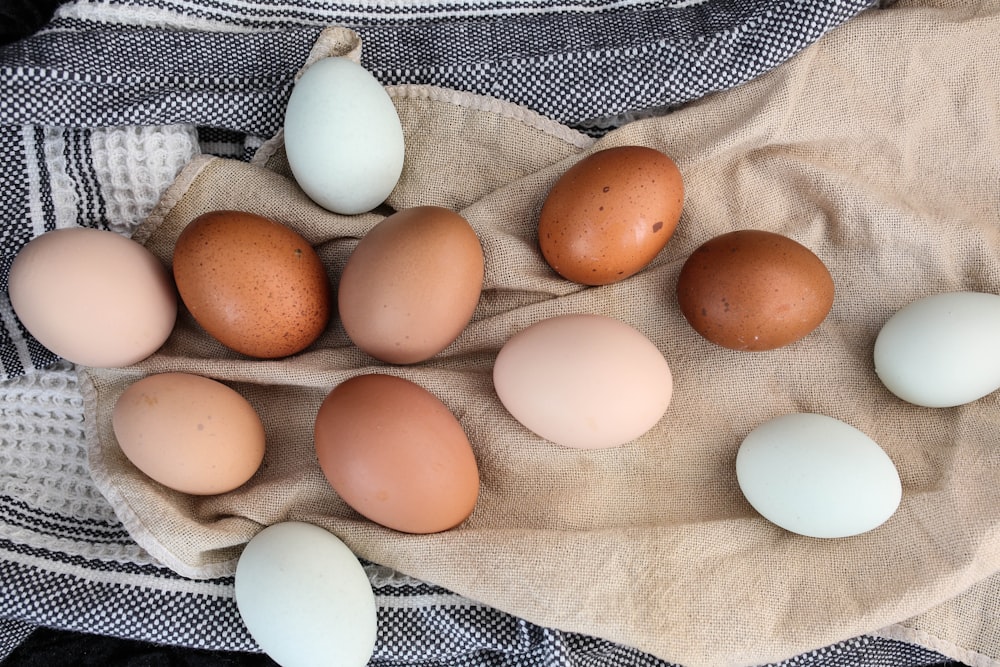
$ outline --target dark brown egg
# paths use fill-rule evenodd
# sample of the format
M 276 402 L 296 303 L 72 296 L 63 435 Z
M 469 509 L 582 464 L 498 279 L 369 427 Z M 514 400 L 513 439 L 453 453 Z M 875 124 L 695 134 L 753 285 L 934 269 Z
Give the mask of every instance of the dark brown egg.
M 197 217 L 184 229 L 176 243 L 173 258 L 173 273 L 181 299 L 194 318 L 205 331 L 232 350 L 257 358 L 279 358 L 300 352 L 316 340 L 326 327 L 331 313 L 331 288 L 324 268 L 316 252 L 302 236 L 287 226 L 262 216 L 238 211 L 213 211 Z
M 706 339 L 726 348 L 754 351 L 775 349 L 799 340 L 814 330 L 825 319 L 833 304 L 834 284 L 828 268 L 810 249 L 783 235 L 761 230 L 741 230 L 720 235 L 703 244 L 689 256 L 679 275 L 676 290 L 681 312 L 694 329 Z
M 683 207 L 684 189 L 681 174 L 673 160 L 661 152 L 645 146 L 620 146 L 596 152 L 581 160 L 563 174 L 550 190 L 541 209 L 538 226 L 538 243 L 545 261 L 559 274 L 568 280 L 585 285 L 605 285 L 628 278 L 646 267 L 664 247 L 675 231 Z

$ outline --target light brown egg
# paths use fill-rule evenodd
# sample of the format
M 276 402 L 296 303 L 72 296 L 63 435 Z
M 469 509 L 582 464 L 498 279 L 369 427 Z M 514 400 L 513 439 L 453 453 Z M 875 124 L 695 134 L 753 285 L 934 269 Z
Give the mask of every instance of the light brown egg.
M 568 280 L 585 285 L 605 285 L 630 277 L 645 268 L 664 247 L 675 231 L 682 211 L 684 195 L 683 179 L 674 161 L 662 152 L 644 146 L 621 146 L 596 152 L 581 160 L 563 174 L 550 190 L 541 209 L 538 226 L 538 243 L 544 259 L 559 274 Z
M 706 339 L 726 348 L 753 351 L 771 350 L 798 341 L 814 330 L 827 316 L 834 301 L 834 283 L 826 266 L 810 249 L 783 235 L 762 230 L 739 230 L 714 237 L 695 250 L 686 261 L 679 274 L 676 291 L 681 312 L 694 329 Z
M 205 331 L 231 349 L 254 358 L 280 358 L 302 351 L 320 336 L 329 321 L 331 309 L 331 289 L 326 272 L 316 252 L 301 235 L 279 222 L 254 214 L 237 211 L 213 211 L 199 216 L 189 223 L 177 240 L 173 257 L 174 278 L 183 303 Z
M 415 383 L 390 375 L 368 374 L 354 377 L 335 387 L 320 406 L 315 423 L 315 447 L 320 467 L 332 487 L 347 504 L 372 521 L 401 532 L 425 534 L 451 529 L 466 519 L 474 509 L 479 493 L 478 465 L 466 435 L 457 419 L 436 396 Z
M 213 379 L 188 373 L 170 372 L 147 376 L 129 385 L 116 402 L 112 416 L 113 429 L 123 453 L 139 470 L 154 480 L 174 490 L 195 495 L 212 495 L 231 491 L 248 481 L 260 466 L 265 452 L 265 433 L 260 418 L 251 404 L 234 389 Z
M 370 230 L 360 241 L 346 263 L 338 287 L 339 316 L 348 336 L 357 347 L 377 359 L 394 364 L 409 364 L 424 361 L 439 353 L 459 336 L 472 318 L 481 293 L 484 274 L 484 256 L 478 237 L 467 221 L 457 213 L 438 206 L 420 206 L 399 211 L 386 218 Z

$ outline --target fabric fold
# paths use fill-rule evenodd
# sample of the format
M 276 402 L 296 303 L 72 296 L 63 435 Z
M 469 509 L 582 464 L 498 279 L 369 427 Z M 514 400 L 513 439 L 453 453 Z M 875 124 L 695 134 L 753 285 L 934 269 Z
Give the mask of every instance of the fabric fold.
M 390 87 L 408 142 L 403 177 L 387 203 L 395 209 L 429 203 L 455 208 L 468 219 L 483 243 L 487 267 L 484 297 L 468 329 L 438 357 L 417 366 L 388 366 L 362 355 L 335 321 L 311 349 L 290 359 L 264 362 L 243 358 L 208 338 L 186 314 L 162 351 L 132 369 L 83 371 L 95 394 L 87 414 L 93 475 L 139 543 L 190 578 L 218 576 L 233 569 L 240 545 L 264 525 L 286 519 L 309 520 L 338 534 L 359 556 L 537 624 L 620 643 L 688 667 L 742 667 L 776 661 L 925 615 L 916 626 L 989 656 L 1000 655 L 992 638 L 932 610 L 960 597 L 984 614 L 993 613 L 983 597 L 961 597 L 1000 570 L 1000 525 L 995 394 L 955 409 L 930 410 L 902 403 L 878 383 L 870 353 L 878 329 L 895 310 L 925 293 L 965 289 L 1000 293 L 1000 245 L 996 151 L 980 138 L 996 133 L 1000 105 L 994 37 L 1000 27 L 1000 6 L 969 20 L 943 9 L 895 9 L 860 17 L 768 75 L 670 114 L 631 122 L 595 140 L 510 107 L 413 86 Z M 457 529 L 433 535 L 404 535 L 365 521 L 332 493 L 316 465 L 307 434 L 326 391 L 350 376 L 376 370 L 405 376 L 434 393 L 460 418 L 480 463 L 482 491 L 475 513 Z M 530 323 L 565 312 L 594 312 L 621 319 L 641 330 L 663 352 L 675 375 L 675 397 L 666 415 L 650 432 L 620 448 L 587 452 L 558 447 L 526 431 L 503 409 L 491 387 L 491 363 L 506 338 Z M 786 533 L 755 514 L 740 494 L 732 462 L 742 437 L 763 420 L 792 411 L 818 412 L 846 421 L 879 442 L 893 460 L 903 481 L 904 497 L 897 514 L 877 529 L 853 538 L 819 540 Z M 548 269 L 537 250 L 533 227 L 547 190 L 567 167 L 596 149 L 623 144 L 649 145 L 674 156 L 686 180 L 685 210 L 674 239 L 644 272 L 599 289 L 569 284 Z M 698 244 L 721 232 L 747 227 L 774 230 L 804 243 L 828 265 L 837 288 L 835 306 L 820 328 L 793 345 L 766 353 L 740 353 L 712 346 L 687 326 L 671 293 L 682 263 Z M 202 373 L 236 386 L 270 425 L 265 466 L 246 486 L 223 496 L 195 499 L 156 486 L 131 467 L 119 451 L 107 418 L 117 396 L 134 378 L 166 369 Z M 358 239 L 383 217 L 379 212 L 350 217 L 328 213 L 308 200 L 287 172 L 278 137 L 263 160 L 250 164 L 215 157 L 195 162 L 136 235 L 167 264 L 177 235 L 199 212 L 238 207 L 281 220 L 313 242 L 334 281 Z M 960 81 L 933 75 L 944 61 L 965 74 Z M 905 77 L 885 50 L 890 42 L 909 65 Z

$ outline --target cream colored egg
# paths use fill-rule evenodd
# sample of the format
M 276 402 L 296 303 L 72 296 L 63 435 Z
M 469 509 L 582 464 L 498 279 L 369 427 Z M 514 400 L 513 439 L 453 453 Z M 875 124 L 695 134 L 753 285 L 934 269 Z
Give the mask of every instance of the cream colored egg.
M 765 519 L 789 531 L 809 537 L 838 538 L 861 534 L 879 526 L 894 514 L 901 500 L 901 481 L 893 461 L 877 443 L 859 429 L 832 417 L 811 413 L 793 413 L 776 417 L 754 428 L 741 443 L 736 460 L 737 481 L 746 499 Z
M 930 295 L 911 302 L 895 313 L 882 327 L 874 345 L 873 355 L 876 373 L 885 386 L 899 398 L 920 406 L 938 408 L 959 406 L 982 398 L 1000 389 L 1000 296 L 988 293 L 972 292 L 950 292 Z
M 94 367 L 122 367 L 141 361 L 159 349 L 172 332 L 177 316 L 177 296 L 169 272 L 151 252 L 137 242 L 113 232 L 81 227 L 54 230 L 33 238 L 16 256 L 9 273 L 9 295 L 13 309 L 24 326 L 40 343 L 57 355 L 74 363 Z
M 516 334 L 506 342 L 495 360 L 493 378 L 498 397 L 513 417 L 536 434 L 558 445 L 587 449 L 619 446 L 641 436 L 660 420 L 669 405 L 673 391 L 672 375 L 667 362 L 657 347 L 638 330 L 617 319 L 594 314 L 569 314 L 541 320 Z
M 307 68 L 297 82 L 288 101 L 284 122 L 284 139 L 286 155 L 295 180 L 309 197 L 322 207 L 341 214 L 355 214 L 371 210 L 383 202 L 394 188 L 402 172 L 405 148 L 402 127 L 393 102 L 383 87 L 370 72 L 360 65 L 344 57 L 330 57 L 318 61 Z

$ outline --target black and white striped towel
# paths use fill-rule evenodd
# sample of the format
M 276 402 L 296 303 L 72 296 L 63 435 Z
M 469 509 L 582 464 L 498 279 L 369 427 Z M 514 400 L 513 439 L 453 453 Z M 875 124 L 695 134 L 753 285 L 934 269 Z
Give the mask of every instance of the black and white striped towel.
M 292 80 L 322 28 L 334 24 L 355 28 L 364 41 L 363 63 L 384 83 L 425 83 L 485 94 L 516 102 L 587 133 L 598 134 L 638 114 L 663 112 L 712 92 L 732 87 L 772 69 L 824 34 L 874 4 L 873 0 L 358 0 L 352 3 L 268 0 L 76 0 L 65 3 L 40 33 L 0 48 L 0 273 L 0 489 L 0 658 L 40 625 L 198 648 L 256 651 L 232 603 L 232 580 L 188 581 L 153 561 L 135 545 L 88 478 L 82 431 L 83 410 L 73 368 L 42 347 L 19 325 L 6 299 L 7 274 L 14 255 L 30 238 L 56 227 L 83 225 L 128 233 L 140 222 L 184 163 L 199 152 L 246 159 L 278 129 Z M 374 665 L 662 665 L 657 660 L 622 646 L 535 626 L 372 564 L 367 567 L 378 599 L 380 630 Z M 926 665 L 941 657 L 922 648 L 875 637 L 860 638 L 789 660 L 785 665 Z

